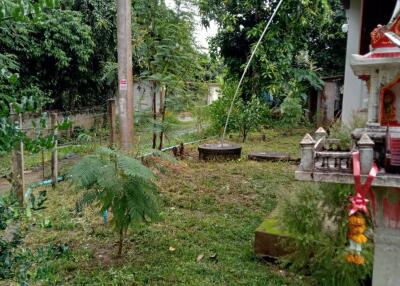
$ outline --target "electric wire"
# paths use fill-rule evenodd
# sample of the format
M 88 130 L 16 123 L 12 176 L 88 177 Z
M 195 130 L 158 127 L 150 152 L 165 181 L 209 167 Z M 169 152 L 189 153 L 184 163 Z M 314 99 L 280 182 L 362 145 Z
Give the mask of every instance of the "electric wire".
M 237 87 L 233 98 L 228 112 L 227 119 L 225 125 L 223 134 L 221 140 L 221 145 L 223 146 L 230 118 L 236 98 L 239 92 L 241 86 L 249 68 L 256 53 L 266 33 L 270 26 L 278 11 L 280 7 L 284 0 L 280 0 L 280 1 L 276 7 L 260 37 L 260 38 L 255 47 L 247 64 L 239 82 Z

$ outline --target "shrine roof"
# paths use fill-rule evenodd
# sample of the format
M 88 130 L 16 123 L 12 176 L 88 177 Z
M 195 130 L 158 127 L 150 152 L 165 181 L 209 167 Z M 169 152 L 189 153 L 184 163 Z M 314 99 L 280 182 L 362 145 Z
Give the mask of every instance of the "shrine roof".
M 369 66 L 371 67 L 379 65 L 388 67 L 392 65 L 399 65 L 400 61 L 400 49 L 399 45 L 400 39 L 400 16 L 394 21 L 385 26 L 379 25 L 375 28 L 371 34 L 371 52 L 365 55 L 352 55 L 351 64 L 353 69 L 357 75 L 364 75 L 368 74 L 365 69 L 365 67 Z

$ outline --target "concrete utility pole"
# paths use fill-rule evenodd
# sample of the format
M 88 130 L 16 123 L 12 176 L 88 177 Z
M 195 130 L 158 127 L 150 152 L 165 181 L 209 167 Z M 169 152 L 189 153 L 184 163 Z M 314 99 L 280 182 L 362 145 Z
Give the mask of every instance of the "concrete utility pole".
M 133 87 L 132 54 L 131 14 L 131 0 L 116 0 L 117 6 L 117 21 L 118 55 L 118 70 L 119 92 L 118 100 L 120 124 L 120 146 L 122 150 L 127 151 L 131 150 L 133 143 L 133 129 L 134 125 L 133 116 Z

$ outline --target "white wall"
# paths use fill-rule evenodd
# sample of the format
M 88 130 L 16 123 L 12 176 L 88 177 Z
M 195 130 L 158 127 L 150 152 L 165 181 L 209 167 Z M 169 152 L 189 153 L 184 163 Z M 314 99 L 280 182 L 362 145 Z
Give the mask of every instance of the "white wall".
M 134 103 L 135 111 L 138 112 L 143 112 L 152 111 L 153 105 L 153 91 L 154 93 L 153 83 L 148 81 L 136 82 L 135 80 L 134 85 Z M 156 97 L 156 111 L 159 112 L 160 108 L 160 92 L 161 91 L 157 90 Z
M 346 11 L 349 26 L 348 33 L 347 48 L 346 61 L 345 76 L 344 93 L 343 104 L 342 119 L 344 124 L 350 124 L 352 120 L 354 112 L 359 112 L 367 107 L 368 93 L 365 82 L 356 77 L 353 72 L 350 65 L 350 59 L 352 54 L 359 54 L 360 50 L 361 27 L 362 23 L 362 0 L 350 0 L 350 9 Z
M 207 100 L 208 105 L 209 105 L 218 99 L 221 95 L 221 90 L 219 85 L 209 85 L 209 87 L 208 102 Z

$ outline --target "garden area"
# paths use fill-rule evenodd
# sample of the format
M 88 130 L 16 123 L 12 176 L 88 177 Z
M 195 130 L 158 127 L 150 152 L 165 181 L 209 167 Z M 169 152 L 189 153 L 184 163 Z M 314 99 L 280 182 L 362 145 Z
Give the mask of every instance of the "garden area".
M 60 284 L 85 285 L 223 285 L 227 284 L 246 285 L 308 285 L 300 275 L 289 274 L 275 266 L 269 267 L 254 256 L 253 244 L 255 228 L 275 209 L 280 196 L 286 193 L 295 191 L 300 185 L 294 181 L 294 165 L 289 163 L 260 163 L 243 159 L 236 162 L 219 163 L 215 162 L 209 163 L 199 162 L 194 147 L 185 151 L 184 159 L 176 162 L 167 161 L 164 167 L 157 172 L 159 193 L 160 219 L 149 226 L 136 226 L 128 231 L 122 259 L 116 258 L 117 248 L 117 238 L 110 225 L 105 227 L 102 216 L 97 207 L 91 207 L 78 214 L 75 208 L 81 194 L 67 183 L 59 184 L 55 190 L 47 189 L 47 199 L 41 210 L 33 210 L 30 217 L 20 213 L 22 242 L 18 247 L 17 256 L 9 271 L 15 271 L 17 280 L 49 285 Z M 288 151 L 297 155 L 296 143 L 301 137 L 300 132 L 286 138 L 279 146 L 271 139 L 279 133 L 274 131 L 268 134 L 269 139 L 263 142 L 260 136 L 254 136 L 244 147 L 247 152 L 255 144 L 261 149 Z M 34 194 L 39 194 L 44 188 L 38 188 Z M 7 269 L 3 263 L 2 267 L 3 275 Z
M 0 0 L 0 285 L 307 285 L 346 286 L 371 285 L 373 261 L 373 219 L 362 212 L 348 213 L 349 199 L 353 198 L 355 186 L 298 180 L 296 171 L 306 170 L 308 154 L 316 162 L 324 151 L 349 153 L 355 145 L 350 131 L 365 125 L 365 118 L 355 115 L 350 126 L 341 125 L 340 115 L 322 129 L 317 125 L 320 115 L 313 107 L 313 94 L 321 93 L 327 85 L 323 78 L 342 74 L 345 66 L 346 36 L 341 29 L 347 18 L 341 0 L 296 1 L 140 0 L 125 1 L 85 0 Z M 261 229 L 279 241 L 267 244 L 269 248 L 285 250 L 279 255 L 259 254 L 257 232 Z M 347 157 L 341 157 L 332 164 L 337 168 L 351 167 Z M 324 157 L 321 166 L 329 169 L 331 160 Z M 254 154 L 273 158 L 254 160 Z

